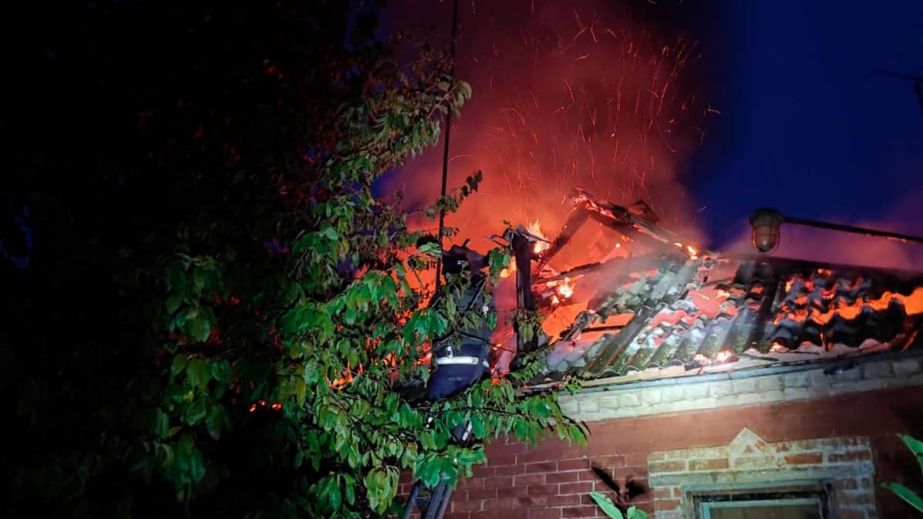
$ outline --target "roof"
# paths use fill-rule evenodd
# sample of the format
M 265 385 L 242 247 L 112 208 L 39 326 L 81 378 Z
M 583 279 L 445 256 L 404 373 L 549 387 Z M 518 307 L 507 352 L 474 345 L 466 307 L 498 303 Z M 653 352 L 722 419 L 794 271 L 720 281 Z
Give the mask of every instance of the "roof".
M 561 272 L 544 266 L 532 288 L 537 293 L 567 282 L 578 296 L 549 305 L 546 300 L 545 331 L 551 336 L 545 381 L 557 381 L 574 376 L 584 379 L 604 379 L 614 383 L 643 379 L 692 375 L 775 364 L 792 364 L 919 347 L 923 338 L 923 274 L 858 266 L 833 265 L 771 257 L 722 255 L 672 243 L 679 246 L 655 247 L 636 255 L 631 253 Z M 659 233 L 656 224 L 647 223 L 652 232 Z

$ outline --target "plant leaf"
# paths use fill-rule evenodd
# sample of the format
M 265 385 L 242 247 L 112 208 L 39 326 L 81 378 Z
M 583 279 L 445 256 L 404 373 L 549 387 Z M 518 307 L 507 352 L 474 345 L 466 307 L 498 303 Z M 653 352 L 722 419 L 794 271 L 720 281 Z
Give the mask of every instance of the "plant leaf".
M 919 512 L 923 513 L 923 498 L 907 487 L 899 483 L 887 482 L 881 485 L 886 488 L 915 508 Z
M 590 492 L 589 495 L 597 504 L 608 517 L 615 519 L 624 519 L 623 513 L 619 510 L 610 498 L 599 492 Z
M 923 442 L 909 435 L 899 435 L 899 436 L 903 442 L 916 458 L 920 467 L 922 473 L 923 471 Z

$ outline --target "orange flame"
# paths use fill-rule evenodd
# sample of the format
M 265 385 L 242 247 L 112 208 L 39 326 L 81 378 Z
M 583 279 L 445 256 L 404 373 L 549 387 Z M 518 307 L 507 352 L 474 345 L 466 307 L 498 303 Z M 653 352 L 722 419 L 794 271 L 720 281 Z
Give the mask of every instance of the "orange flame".
M 547 236 L 542 231 L 540 223 L 537 219 L 536 221 L 526 227 L 527 232 L 543 240 L 547 240 Z M 536 241 L 533 247 L 533 253 L 538 254 L 549 248 L 550 244 L 546 241 Z

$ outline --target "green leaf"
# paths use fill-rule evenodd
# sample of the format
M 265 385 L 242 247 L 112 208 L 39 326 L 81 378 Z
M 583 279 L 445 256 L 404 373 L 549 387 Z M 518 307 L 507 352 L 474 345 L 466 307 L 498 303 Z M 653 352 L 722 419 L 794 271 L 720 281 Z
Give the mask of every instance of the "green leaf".
M 211 375 L 211 371 L 209 363 L 197 357 L 191 357 L 187 363 L 186 368 L 187 377 L 192 384 L 204 389 L 209 383 Z
M 590 492 L 589 495 L 600 508 L 605 513 L 611 518 L 616 519 L 625 519 L 621 511 L 620 511 L 609 497 L 599 492 Z
M 199 398 L 194 401 L 188 406 L 184 415 L 184 420 L 188 425 L 193 426 L 202 421 L 206 416 L 206 406 L 203 399 Z
M 177 259 L 167 264 L 165 271 L 166 284 L 169 291 L 175 294 L 184 294 L 186 286 L 186 275 L 181 264 Z
M 181 294 L 174 294 L 167 298 L 165 304 L 165 308 L 168 314 L 172 314 L 175 313 L 182 303 L 183 297 Z
M 216 440 L 220 439 L 222 431 L 229 429 L 229 419 L 224 406 L 217 404 L 209 407 L 206 419 L 205 420 L 207 430 L 210 436 Z
M 349 505 L 355 504 L 356 494 L 355 490 L 356 482 L 355 478 L 349 474 L 343 475 L 343 486 L 344 494 L 346 501 Z
M 921 472 L 923 472 L 923 442 L 915 438 L 908 435 L 899 435 L 903 442 L 916 458 L 920 467 Z
M 440 257 L 441 251 L 439 244 L 435 242 L 428 242 L 419 247 L 418 249 L 421 254 L 437 259 Z
M 330 510 L 337 511 L 340 509 L 342 501 L 342 495 L 339 483 L 338 478 L 332 476 L 328 476 L 322 481 L 321 488 L 321 498 L 325 500 Z
M 635 506 L 632 506 L 627 509 L 627 519 L 648 519 L 648 515 L 644 510 L 640 509 Z
M 218 382 L 222 384 L 227 384 L 230 379 L 230 370 L 231 372 L 230 363 L 225 359 L 215 359 L 210 361 L 209 360 L 211 376 Z
M 187 318 L 185 325 L 185 330 L 192 338 L 198 341 L 205 341 L 211 335 L 211 324 L 206 316 L 197 313 L 193 318 Z
M 159 438 L 164 438 L 168 435 L 169 429 L 169 416 L 159 408 L 154 411 L 154 417 L 151 429 L 152 433 Z
M 889 490 L 916 509 L 919 512 L 923 513 L 923 498 L 907 487 L 899 483 L 890 482 L 882 483 L 883 487 Z
M 339 239 L 339 236 L 336 230 L 332 227 L 327 227 L 321 231 L 321 234 L 329 240 L 331 241 L 335 241 Z

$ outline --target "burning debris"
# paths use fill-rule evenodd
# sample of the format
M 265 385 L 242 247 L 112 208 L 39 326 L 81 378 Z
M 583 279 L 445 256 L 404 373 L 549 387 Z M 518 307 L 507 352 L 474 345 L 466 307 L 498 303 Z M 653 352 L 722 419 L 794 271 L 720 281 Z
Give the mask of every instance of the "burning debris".
M 656 216 L 645 206 L 621 207 L 578 190 L 571 199 L 574 207 L 560 233 L 550 243 L 537 225 L 519 229 L 529 242 L 528 263 L 519 264 L 520 299 L 543 313 L 544 341 L 550 344 L 547 376 L 554 380 L 570 376 L 586 378 L 622 377 L 636 373 L 695 373 L 701 370 L 721 370 L 756 363 L 779 363 L 910 348 L 922 342 L 919 332 L 923 324 L 923 274 L 828 265 L 766 257 L 726 256 L 702 249 L 657 224 Z M 609 251 L 597 260 L 563 268 L 557 261 L 565 248 Z M 574 239 L 590 220 L 615 233 L 603 247 Z

